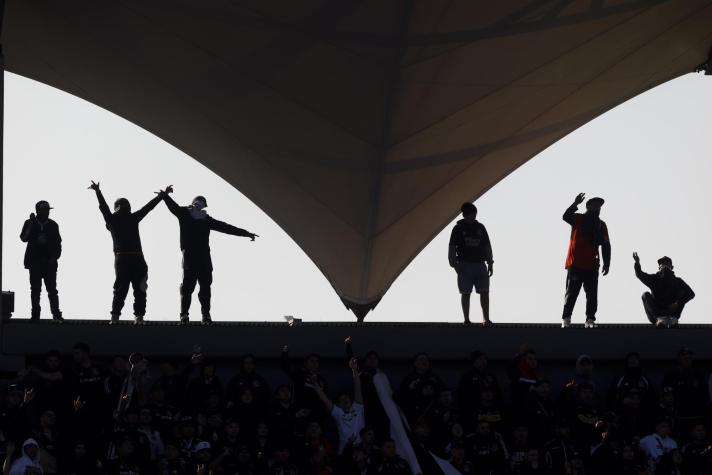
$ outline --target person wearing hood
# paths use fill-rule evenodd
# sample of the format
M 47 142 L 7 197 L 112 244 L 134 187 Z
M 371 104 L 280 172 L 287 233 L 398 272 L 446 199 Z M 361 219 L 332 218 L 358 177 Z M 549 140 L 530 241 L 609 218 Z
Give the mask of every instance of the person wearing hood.
M 483 317 L 483 326 L 491 325 L 489 314 L 489 284 L 490 278 L 493 274 L 493 260 L 491 243 L 485 226 L 477 220 L 477 209 L 474 204 L 466 202 L 461 207 L 463 219 L 458 221 L 452 231 L 449 243 L 448 257 L 450 266 L 456 271 L 459 290 L 461 294 L 461 302 L 465 325 L 470 323 L 469 315 L 470 307 L 470 296 L 474 287 L 475 291 L 479 294 Z
M 135 324 L 143 324 L 146 308 L 147 274 L 148 268 L 143 254 L 139 232 L 139 224 L 147 215 L 161 201 L 161 195 L 154 198 L 138 211 L 132 213 L 129 201 L 125 198 L 120 198 L 115 201 L 113 214 L 110 210 L 100 189 L 100 184 L 92 181 L 89 188 L 95 191 L 99 204 L 99 208 L 105 221 L 107 230 L 111 233 L 115 258 L 115 279 L 110 324 L 117 324 L 130 286 L 133 286 Z
M 56 222 L 49 218 L 51 207 L 47 201 L 42 200 L 35 204 L 35 213 L 30 214 L 29 219 L 25 221 L 20 236 L 21 241 L 27 243 L 24 259 L 24 267 L 29 270 L 31 293 L 31 320 L 35 321 L 40 319 L 40 296 L 43 280 L 45 285 L 53 319 L 57 322 L 63 322 L 62 313 L 59 307 L 59 300 L 57 288 L 57 279 L 58 259 L 60 258 L 62 249 L 59 228 Z
M 637 252 L 633 254 L 635 275 L 641 282 L 649 288 L 650 292 L 645 292 L 642 296 L 643 305 L 647 316 L 650 322 L 659 327 L 668 327 L 676 326 L 686 304 L 695 297 L 695 294 L 686 282 L 674 274 L 672 261 L 667 255 L 657 260 L 659 268 L 657 274 L 648 274 L 642 271 L 639 257 Z
M 187 324 L 189 320 L 189 311 L 193 292 L 197 284 L 201 285 L 198 295 L 201 306 L 203 325 L 212 323 L 210 312 L 211 305 L 212 263 L 209 242 L 210 230 L 237 236 L 249 237 L 252 242 L 258 235 L 215 219 L 208 215 L 205 209 L 208 205 L 205 197 L 197 196 L 192 200 L 191 205 L 184 207 L 180 206 L 168 195 L 174 191 L 171 185 L 157 194 L 162 198 L 171 213 L 175 215 L 179 222 L 180 234 L 180 245 L 183 256 L 182 264 L 183 268 L 183 279 L 180 288 L 181 301 L 180 324 Z
M 8 475 L 22 475 L 33 474 L 42 475 L 44 472 L 40 462 L 40 451 L 39 446 L 35 439 L 29 438 L 23 443 L 22 454 L 18 459 L 13 462 L 9 470 Z M 12 455 L 10 449 L 5 460 L 10 460 Z
M 571 226 L 570 241 L 565 266 L 567 271 L 565 301 L 562 318 L 562 328 L 567 328 L 571 326 L 571 317 L 582 285 L 586 294 L 586 315 L 585 328 L 595 328 L 598 302 L 598 271 L 600 266 L 599 247 L 601 248 L 603 261 L 601 272 L 604 276 L 609 272 L 611 256 L 611 247 L 606 223 L 600 219 L 600 211 L 605 200 L 597 197 L 589 199 L 586 203 L 586 210 L 584 214 L 576 213 L 577 208 L 585 199 L 584 193 L 580 193 L 569 208 L 563 213 L 563 220 Z

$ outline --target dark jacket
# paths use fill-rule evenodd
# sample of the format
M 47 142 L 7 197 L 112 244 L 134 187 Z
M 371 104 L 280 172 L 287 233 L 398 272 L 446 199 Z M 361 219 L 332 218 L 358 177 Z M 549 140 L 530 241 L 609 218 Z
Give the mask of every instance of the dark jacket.
M 25 268 L 29 269 L 36 266 L 46 264 L 51 261 L 59 259 L 62 250 L 61 245 L 61 238 L 57 223 L 50 219 L 44 223 L 40 223 L 36 218 L 32 218 L 25 221 L 20 235 L 20 239 L 27 244 L 24 259 L 24 264 Z
M 636 277 L 645 285 L 649 288 L 658 305 L 665 307 L 677 302 L 683 305 L 694 298 L 695 294 L 689 286 L 680 278 L 676 276 L 673 271 L 659 272 L 654 274 L 650 274 L 643 272 L 640 264 L 636 262 L 634 266 Z
M 218 220 L 206 215 L 205 219 L 194 219 L 191 215 L 189 207 L 180 207 L 168 194 L 164 195 L 165 202 L 170 212 L 178 218 L 180 229 L 180 246 L 183 253 L 183 265 L 184 269 L 205 268 L 212 270 L 212 263 L 210 254 L 209 237 L 211 230 L 238 236 L 253 236 L 249 232 Z
M 101 191 L 97 190 L 96 194 L 99 201 L 99 208 L 104 218 L 106 224 L 106 228 L 110 231 L 113 242 L 113 249 L 115 253 L 142 253 L 142 249 L 139 231 L 139 223 L 162 199 L 158 196 L 151 200 L 142 208 L 134 213 L 124 212 L 111 213 Z
M 468 223 L 465 219 L 461 219 L 456 224 L 452 231 L 449 245 L 455 247 L 456 251 L 456 255 L 459 262 L 493 262 L 492 248 L 488 234 L 484 225 L 476 220 L 474 223 Z

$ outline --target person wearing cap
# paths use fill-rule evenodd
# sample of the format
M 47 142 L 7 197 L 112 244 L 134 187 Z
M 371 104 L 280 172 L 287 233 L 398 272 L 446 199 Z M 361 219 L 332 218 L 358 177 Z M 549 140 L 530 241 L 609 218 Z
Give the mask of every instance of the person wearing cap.
M 115 272 L 114 293 L 112 303 L 110 324 L 117 324 L 130 286 L 133 287 L 135 324 L 143 324 L 146 308 L 148 269 L 143 254 L 139 231 L 139 223 L 155 208 L 162 198 L 160 194 L 151 200 L 138 211 L 132 213 L 129 201 L 125 198 L 120 198 L 115 201 L 113 214 L 110 210 L 100 189 L 100 184 L 92 181 L 89 188 L 95 191 L 99 204 L 99 208 L 105 222 L 107 230 L 111 233 L 115 258 L 114 266 Z
M 39 320 L 41 311 L 40 302 L 40 296 L 43 280 L 46 289 L 53 320 L 59 322 L 63 321 L 62 313 L 59 307 L 59 300 L 57 288 L 57 280 L 58 260 L 62 253 L 61 237 L 57 223 L 49 218 L 51 207 L 47 201 L 42 200 L 36 203 L 35 210 L 25 222 L 20 234 L 21 241 L 27 243 L 24 259 L 24 267 L 29 270 L 31 301 L 31 321 Z
M 258 235 L 215 219 L 208 215 L 205 209 L 208 205 L 205 196 L 196 196 L 189 206 L 184 207 L 180 206 L 168 195 L 174 191 L 172 186 L 168 186 L 165 190 L 159 192 L 170 212 L 175 215 L 179 222 L 180 234 L 180 245 L 183 256 L 182 264 L 183 268 L 183 279 L 180 288 L 181 301 L 180 318 L 181 324 L 187 324 L 189 320 L 189 312 L 193 292 L 197 284 L 201 285 L 198 297 L 201 305 L 202 321 L 206 325 L 212 322 L 210 313 L 211 303 L 211 289 L 213 268 L 209 243 L 210 232 L 215 231 L 237 236 L 249 237 L 253 242 Z
M 586 203 L 586 210 L 584 214 L 576 213 L 578 206 L 585 200 L 585 193 L 580 193 L 575 199 L 572 205 L 564 211 L 563 220 L 572 226 L 565 266 L 567 271 L 565 301 L 562 318 L 562 328 L 570 327 L 573 310 L 582 286 L 586 294 L 586 315 L 585 328 L 596 328 L 596 315 L 598 300 L 598 272 L 600 265 L 599 247 L 601 248 L 603 261 L 602 274 L 607 275 L 610 267 L 611 249 L 606 223 L 600 219 L 600 210 L 605 201 L 601 198 L 591 198 Z
M 477 220 L 477 209 L 474 204 L 467 202 L 460 206 L 463 218 L 457 222 L 452 231 L 449 243 L 448 261 L 451 267 L 456 271 L 459 290 L 461 294 L 461 303 L 465 324 L 470 324 L 469 314 L 470 308 L 470 297 L 473 287 L 480 296 L 480 302 L 483 318 L 483 326 L 491 325 L 489 314 L 489 288 L 490 278 L 493 274 L 493 260 L 491 243 L 485 226 Z
M 635 275 L 641 282 L 649 288 L 650 292 L 643 293 L 642 298 L 644 309 L 650 322 L 659 327 L 669 327 L 676 326 L 685 305 L 696 295 L 685 281 L 674 274 L 672 260 L 665 255 L 658 260 L 659 271 L 654 274 L 649 274 L 642 271 L 639 257 L 637 252 L 633 254 Z

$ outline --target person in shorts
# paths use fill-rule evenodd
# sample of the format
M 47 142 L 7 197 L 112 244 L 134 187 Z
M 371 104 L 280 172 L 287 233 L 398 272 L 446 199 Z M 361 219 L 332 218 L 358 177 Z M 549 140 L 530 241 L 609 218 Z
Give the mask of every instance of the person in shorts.
M 493 274 L 493 260 L 491 243 L 485 226 L 477 220 L 477 209 L 474 204 L 467 202 L 461 206 L 463 219 L 458 221 L 452 231 L 449 246 L 449 263 L 457 273 L 458 288 L 461 294 L 461 302 L 465 325 L 469 324 L 470 296 L 473 289 L 479 294 L 483 317 L 483 326 L 491 325 L 489 314 L 489 284 L 490 278 Z

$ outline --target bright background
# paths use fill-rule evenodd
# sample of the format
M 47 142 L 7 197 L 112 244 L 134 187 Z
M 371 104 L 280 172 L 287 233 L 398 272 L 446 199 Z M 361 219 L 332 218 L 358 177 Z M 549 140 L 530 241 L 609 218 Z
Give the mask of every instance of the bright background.
M 651 90 L 596 119 L 538 155 L 475 202 L 493 241 L 496 264 L 491 287 L 492 320 L 496 322 L 559 322 L 566 274 L 562 267 L 570 230 L 560 217 L 578 192 L 607 199 L 601 215 L 610 229 L 613 254 L 610 275 L 600 279 L 599 323 L 647 322 L 639 299 L 644 287 L 634 278 L 631 253 L 638 250 L 645 270 L 654 272 L 658 256 L 670 255 L 678 272 L 698 294 L 682 315 L 687 323 L 711 322 L 710 274 L 712 225 L 709 209 L 712 171 L 712 78 L 691 74 Z M 206 195 L 211 216 L 260 234 L 258 241 L 212 233 L 211 243 L 214 263 L 213 320 L 276 321 L 293 314 L 307 321 L 353 321 L 320 271 L 275 223 L 231 185 L 177 149 L 128 121 L 71 95 L 6 72 L 5 85 L 3 287 L 16 292 L 16 317 L 29 315 L 29 287 L 27 271 L 22 266 L 24 247 L 17 236 L 37 200 L 46 199 L 55 207 L 51 216 L 59 223 L 64 246 L 59 275 L 60 302 L 66 318 L 108 319 L 114 278 L 111 240 L 98 210 L 94 193 L 87 189 L 91 179 L 99 181 L 109 204 L 122 195 L 138 210 L 160 188 L 173 183 L 177 202 L 185 205 L 197 194 Z M 437 236 L 401 275 L 368 319 L 372 321 L 461 321 L 455 277 L 446 260 L 450 226 Z M 148 321 L 177 319 L 181 271 L 177 221 L 161 203 L 141 224 L 143 246 L 149 268 Z M 583 321 L 583 301 L 580 297 L 573 320 Z M 43 293 L 43 318 L 49 318 L 49 306 Z M 122 318 L 130 318 L 131 293 Z M 196 320 L 200 312 L 195 298 L 192 315 Z

